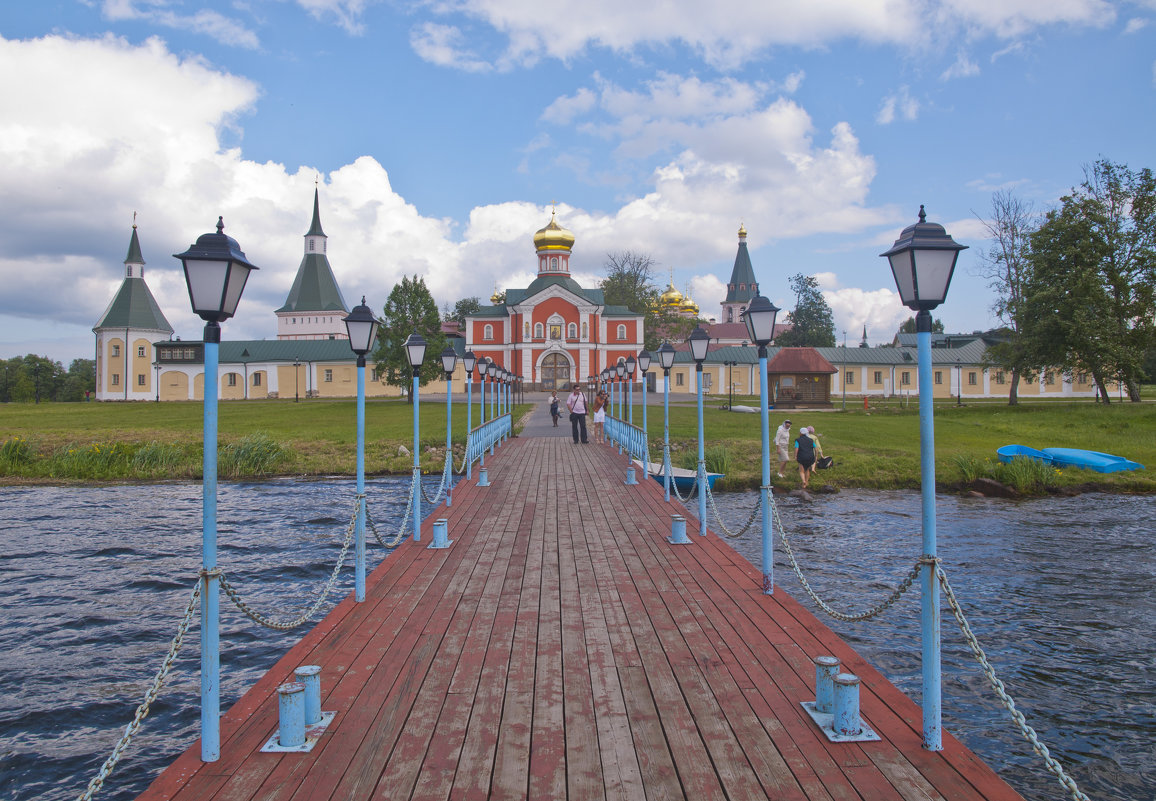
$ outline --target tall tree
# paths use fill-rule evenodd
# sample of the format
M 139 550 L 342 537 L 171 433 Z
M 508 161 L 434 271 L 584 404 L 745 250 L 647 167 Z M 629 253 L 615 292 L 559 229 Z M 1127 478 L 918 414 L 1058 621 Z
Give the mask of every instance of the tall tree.
M 796 308 L 787 315 L 792 327 L 777 337 L 775 344 L 786 347 L 835 347 L 835 331 L 832 311 L 819 290 L 817 279 L 813 276 L 797 274 L 788 279 L 796 296 Z
M 991 241 L 989 248 L 980 255 L 981 273 L 996 296 L 991 310 L 1007 331 L 1007 339 L 991 347 L 988 354 L 993 364 L 1010 371 L 1009 405 L 1018 405 L 1018 388 L 1021 377 L 1031 380 L 1038 374 L 1038 364 L 1032 363 L 1029 349 L 1025 347 L 1021 332 L 1027 323 L 1025 296 L 1031 277 L 1031 236 L 1040 223 L 1031 203 L 1016 196 L 1007 189 L 993 193 L 991 219 L 979 217 Z
M 1030 320 L 1030 347 L 1037 364 L 1061 366 L 1070 371 L 1091 373 L 1104 397 L 1108 401 L 1107 381 L 1123 381 L 1133 402 L 1140 402 L 1139 385 L 1144 355 L 1156 335 L 1156 179 L 1150 169 L 1135 171 L 1102 159 L 1085 170 L 1085 181 L 1052 210 L 1031 239 L 1031 277 L 1026 319 Z
M 659 306 L 660 291 L 654 280 L 654 261 L 650 256 L 629 251 L 624 252 L 607 254 L 606 275 L 601 284 L 606 304 L 628 307 L 632 312 L 644 314 L 644 347 L 654 353 L 663 340 L 680 341 L 686 338 L 697 323 Z
M 475 313 L 482 308 L 482 303 L 480 298 L 476 296 L 472 296 L 460 299 L 454 304 L 452 311 L 447 313 L 446 320 L 455 320 L 464 326 L 467 315 Z
M 412 280 L 404 275 L 401 282 L 395 285 L 383 309 L 383 322 L 378 335 L 378 344 L 373 356 L 377 371 L 384 376 L 388 384 L 405 388 L 412 387 L 412 376 L 403 344 L 412 332 L 420 334 L 427 341 L 427 350 L 419 376 L 420 383 L 425 384 L 442 376 L 439 355 L 448 342 L 441 331 L 441 320 L 436 303 L 422 278 L 415 275 Z

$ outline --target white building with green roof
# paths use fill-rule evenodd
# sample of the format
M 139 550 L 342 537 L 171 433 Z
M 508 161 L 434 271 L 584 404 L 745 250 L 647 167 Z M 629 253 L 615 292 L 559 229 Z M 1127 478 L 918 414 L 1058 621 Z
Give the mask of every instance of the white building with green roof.
M 348 339 L 343 319 L 349 312 L 327 257 L 327 239 L 320 222 L 318 193 L 315 188 L 312 224 L 304 237 L 304 254 L 285 304 L 277 310 L 277 339 L 284 340 Z
M 174 330 L 165 317 L 143 277 L 145 263 L 134 222 L 127 255 L 125 259 L 125 277 L 118 291 L 94 328 L 96 373 L 95 388 L 96 400 L 152 400 L 157 396 L 154 341 L 173 335 Z

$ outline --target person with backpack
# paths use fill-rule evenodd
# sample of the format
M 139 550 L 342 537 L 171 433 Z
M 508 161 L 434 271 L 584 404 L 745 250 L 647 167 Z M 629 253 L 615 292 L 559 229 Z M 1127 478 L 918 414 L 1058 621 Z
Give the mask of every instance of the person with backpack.
M 807 488 L 816 457 L 815 448 L 817 443 L 809 437 L 810 428 L 804 426 L 794 444 L 796 461 L 799 465 L 800 478 L 803 490 Z

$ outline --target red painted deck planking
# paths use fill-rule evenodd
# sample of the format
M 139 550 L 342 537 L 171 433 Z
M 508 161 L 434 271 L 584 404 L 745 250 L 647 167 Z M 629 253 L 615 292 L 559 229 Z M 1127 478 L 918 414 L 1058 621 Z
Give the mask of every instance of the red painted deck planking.
M 404 543 L 369 576 L 365 603 L 345 599 L 222 717 L 221 760 L 204 765 L 195 742 L 140 798 L 191 801 L 446 799 L 861 799 L 1020 799 L 1019 795 L 949 734 L 938 754 L 921 749 L 921 710 L 782 590 L 763 596 L 759 572 L 711 532 L 703 538 L 690 521 L 691 546 L 670 546 L 670 515 L 684 510 L 665 502 L 657 482 L 624 486 L 625 460 L 608 446 L 575 446 L 566 437 L 514 439 L 487 460 L 491 487 L 459 483 L 451 506 L 428 516 L 420 544 Z M 813 656 L 835 654 L 861 678 L 861 711 L 882 742 L 831 745 L 798 704 L 813 699 Z M 311 754 L 260 754 L 259 749 L 277 728 L 276 689 L 303 663 L 322 666 L 322 709 L 338 713 Z M 433 519 L 447 517 L 452 548 L 429 551 Z

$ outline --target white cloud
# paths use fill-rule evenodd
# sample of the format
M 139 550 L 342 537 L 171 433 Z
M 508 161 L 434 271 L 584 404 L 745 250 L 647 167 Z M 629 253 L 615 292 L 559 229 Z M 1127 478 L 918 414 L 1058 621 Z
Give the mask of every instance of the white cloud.
M 946 70 L 941 75 L 941 80 L 949 80 L 957 78 L 970 77 L 974 77 L 980 73 L 978 65 L 969 58 L 964 50 L 959 50 L 956 61 Z
M 138 20 L 173 29 L 196 32 L 210 37 L 225 45 L 256 49 L 260 46 L 258 36 L 239 21 L 209 9 L 202 9 L 191 15 L 180 15 L 168 10 L 169 2 L 165 0 L 104 0 L 102 11 L 106 18 L 113 21 Z
M 1150 24 L 1150 20 L 1142 18 L 1132 18 L 1127 23 L 1123 34 L 1127 35 L 1137 33 L 1145 28 Z
M 335 18 L 339 26 L 351 34 L 358 35 L 363 33 L 365 28 L 362 17 L 369 0 L 295 0 L 298 4 L 315 18 L 321 20 L 331 17 Z
M 741 0 L 715 0 L 707 14 L 698 0 L 674 0 L 663 4 L 622 3 L 617 0 L 556 0 L 545 15 L 531 0 L 463 0 L 427 6 L 442 17 L 486 25 L 506 39 L 506 53 L 500 58 L 503 64 L 533 63 L 543 56 L 569 62 L 591 48 L 605 48 L 622 54 L 678 44 L 687 46 L 713 67 L 729 70 L 776 47 L 825 48 L 847 40 L 917 50 L 953 38 L 988 36 L 1013 39 L 1045 26 L 1058 24 L 1101 28 L 1111 23 L 1116 12 L 1107 0 L 929 0 L 770 0 L 754 4 Z M 457 61 L 434 62 L 462 66 Z
M 698 304 L 700 311 L 700 316 L 705 319 L 715 318 L 719 320 L 721 312 L 721 304 L 725 300 L 727 291 L 726 284 L 717 276 L 708 273 L 707 275 L 696 275 L 691 278 L 689 287 L 691 298 Z
M 881 125 L 891 124 L 898 116 L 907 121 L 914 121 L 918 116 L 920 105 L 918 101 L 910 96 L 908 87 L 904 84 L 896 92 L 885 97 L 881 107 L 875 118 L 877 123 Z
M 463 46 L 466 38 L 459 28 L 430 22 L 414 28 L 410 34 L 411 46 L 420 58 L 440 66 L 457 68 L 467 72 L 486 72 L 492 69 L 491 65 Z

